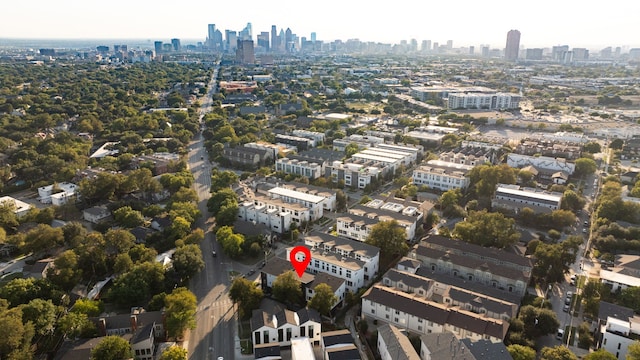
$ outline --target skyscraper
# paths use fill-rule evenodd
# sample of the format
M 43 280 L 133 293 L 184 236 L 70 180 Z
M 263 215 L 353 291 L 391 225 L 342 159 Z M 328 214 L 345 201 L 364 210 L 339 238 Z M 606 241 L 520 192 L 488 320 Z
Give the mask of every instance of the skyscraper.
M 277 29 L 275 25 L 272 25 L 271 30 L 271 41 L 270 45 L 271 47 L 271 51 L 277 51 L 279 47 Z
M 171 44 L 173 48 L 174 51 L 179 51 L 181 50 L 181 46 L 180 39 L 174 38 L 175 39 L 171 39 Z
M 509 61 L 514 61 L 518 59 L 519 48 L 520 44 L 520 32 L 517 30 L 510 30 L 507 35 L 506 45 L 505 50 L 505 59 Z
M 269 36 L 270 36 L 269 32 L 261 32 L 261 33 L 257 35 L 257 45 L 261 52 L 269 52 L 269 47 L 270 49 L 269 42 Z
M 316 32 L 311 32 L 311 42 L 315 43 L 317 39 L 316 38 Z
M 154 47 L 156 55 L 162 53 L 163 49 L 163 42 L 161 41 L 155 41 L 154 43 Z
M 255 62 L 254 48 L 254 44 L 252 40 L 242 40 L 238 39 L 237 42 L 236 58 L 236 62 L 240 64 L 254 64 Z

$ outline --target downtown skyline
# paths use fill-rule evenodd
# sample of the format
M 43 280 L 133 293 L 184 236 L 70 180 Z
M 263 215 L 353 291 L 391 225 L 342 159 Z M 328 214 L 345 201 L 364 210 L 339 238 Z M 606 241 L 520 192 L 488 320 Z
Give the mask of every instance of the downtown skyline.
M 315 6 L 302 6 L 297 2 L 286 0 L 267 2 L 250 1 L 240 11 L 229 3 L 214 4 L 210 2 L 196 1 L 184 8 L 168 9 L 150 1 L 128 2 L 113 0 L 108 7 L 100 7 L 76 0 L 66 1 L 65 6 L 43 0 L 34 0 L 30 3 L 14 2 L 5 6 L 5 16 L 0 26 L 0 38 L 23 39 L 161 39 L 177 38 L 196 41 L 205 41 L 207 34 L 207 24 L 216 24 L 217 29 L 239 31 L 251 22 L 253 26 L 253 41 L 261 31 L 270 31 L 272 24 L 283 29 L 289 28 L 300 37 L 310 38 L 311 32 L 316 32 L 318 40 L 326 41 L 357 39 L 366 42 L 399 43 L 403 40 L 429 40 L 443 44 L 452 39 L 454 47 L 485 44 L 495 48 L 504 48 L 507 30 L 518 29 L 522 35 L 520 42 L 521 47 L 532 48 L 567 44 L 572 47 L 585 47 L 594 50 L 609 46 L 619 46 L 627 48 L 640 47 L 640 27 L 634 17 L 640 10 L 640 4 L 614 0 L 603 10 L 544 0 L 537 2 L 535 7 L 514 6 L 505 9 L 498 0 L 486 1 L 480 9 L 475 2 L 461 1 L 454 7 L 443 4 L 417 4 L 404 0 L 394 2 L 394 6 L 366 6 L 329 0 Z

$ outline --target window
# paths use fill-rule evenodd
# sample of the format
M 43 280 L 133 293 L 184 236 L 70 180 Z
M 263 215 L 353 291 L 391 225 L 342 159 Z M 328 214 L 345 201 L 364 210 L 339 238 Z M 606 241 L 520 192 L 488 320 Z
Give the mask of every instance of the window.
M 292 336 L 292 333 L 291 328 L 287 328 L 286 331 L 286 341 L 290 341 Z
M 371 313 L 374 314 L 375 314 L 375 309 L 371 309 Z
M 313 325 L 309 325 L 308 330 L 308 337 L 314 337 L 314 329 Z
M 278 342 L 283 342 L 284 336 L 283 329 L 278 329 Z

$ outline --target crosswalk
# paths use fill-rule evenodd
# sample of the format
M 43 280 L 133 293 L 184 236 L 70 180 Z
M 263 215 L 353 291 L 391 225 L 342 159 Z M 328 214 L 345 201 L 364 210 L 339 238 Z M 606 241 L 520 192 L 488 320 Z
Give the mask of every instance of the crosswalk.
M 222 299 L 224 300 L 219 300 L 209 303 L 204 303 L 199 305 L 196 309 L 197 312 L 206 311 L 206 310 L 215 309 L 227 309 L 233 306 L 233 302 L 229 299 Z

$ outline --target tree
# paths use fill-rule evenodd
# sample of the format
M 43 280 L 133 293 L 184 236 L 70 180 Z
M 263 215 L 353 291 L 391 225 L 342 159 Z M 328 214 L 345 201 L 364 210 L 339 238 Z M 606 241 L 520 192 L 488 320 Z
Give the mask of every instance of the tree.
M 132 261 L 136 264 L 147 262 L 153 262 L 158 254 L 153 248 L 148 247 L 143 244 L 137 244 L 130 249 L 128 253 Z
M 184 279 L 189 279 L 204 268 L 205 264 L 202 257 L 202 253 L 199 246 L 194 244 L 189 244 L 177 248 L 172 258 L 173 260 L 173 267 L 177 275 Z
M 640 360 L 640 341 L 636 340 L 628 346 L 626 360 Z
M 601 147 L 599 143 L 594 141 L 592 141 L 587 143 L 583 146 L 583 150 L 586 152 L 593 154 L 601 152 Z
M 226 170 L 224 171 L 212 170 L 211 191 L 216 192 L 224 188 L 227 188 L 238 181 L 239 179 L 238 175 L 231 171 Z
M 561 202 L 561 208 L 576 211 L 582 209 L 587 201 L 578 195 L 575 191 L 567 189 L 563 194 Z
M 564 245 L 567 241 L 566 239 L 565 242 L 554 244 L 539 243 L 535 250 L 534 258 L 537 259 L 533 269 L 533 275 L 540 279 L 545 279 L 547 283 L 556 282 L 560 282 L 564 280 L 564 274 L 568 272 L 570 265 L 574 263 L 576 258 L 576 253 L 568 244 Z
M 620 303 L 625 306 L 635 310 L 636 312 L 640 310 L 640 287 L 629 287 L 622 290 L 619 297 Z
M 578 176 L 582 176 L 590 174 L 592 174 L 597 170 L 597 166 L 596 162 L 592 159 L 588 158 L 580 158 L 575 161 L 575 168 L 574 175 Z
M 58 321 L 58 327 L 66 337 L 73 339 L 79 337 L 93 337 L 96 330 L 95 326 L 89 319 L 87 314 L 82 313 L 70 312 L 63 315 Z
M 331 310 L 335 304 L 338 300 L 330 286 L 324 283 L 320 283 L 313 289 L 315 294 L 314 295 L 309 302 L 308 307 L 316 310 L 322 315 L 329 316 Z
M 124 253 L 122 254 L 118 254 L 115 259 L 114 261 L 113 270 L 114 274 L 118 274 L 119 275 L 125 273 L 129 271 L 133 268 L 134 264 L 131 258 L 128 253 Z
M 453 232 L 454 236 L 464 241 L 487 247 L 494 247 L 503 248 L 516 243 L 520 238 L 520 234 L 516 229 L 514 219 L 508 218 L 501 213 L 493 213 L 483 210 L 481 211 L 471 211 L 468 215 L 465 221 L 456 224 Z
M 543 360 L 578 360 L 577 356 L 570 351 L 567 347 L 561 346 L 549 347 L 545 347 L 541 350 L 541 354 L 540 359 Z
M 291 270 L 276 277 L 272 285 L 272 294 L 275 299 L 284 303 L 295 304 L 300 304 L 302 301 L 302 292 L 300 279 L 296 273 Z
M 78 257 L 73 250 L 67 250 L 61 254 L 58 258 L 55 259 L 53 268 L 48 270 L 47 277 L 50 281 L 65 290 L 71 290 L 78 282 L 82 276 L 82 270 L 78 268 Z
M 98 300 L 84 299 L 78 299 L 74 304 L 71 310 L 71 312 L 84 314 L 88 316 L 94 317 L 99 315 L 103 311 L 103 307 L 102 302 Z
M 378 247 L 382 253 L 388 256 L 399 254 L 404 254 L 408 249 L 406 242 L 406 233 L 403 227 L 401 227 L 395 219 L 390 221 L 383 221 L 378 223 L 373 226 L 369 235 L 366 240 L 366 243 Z
M 607 351 L 603 348 L 601 348 L 594 352 L 587 354 L 584 358 L 583 356 L 582 360 L 617 360 L 617 359 L 614 355 Z
M 609 145 L 609 148 L 616 150 L 621 150 L 624 144 L 624 141 L 621 139 L 615 139 L 611 141 Z
M 527 346 L 517 344 L 513 344 L 508 346 L 507 345 L 507 349 L 513 359 L 514 360 L 536 360 L 536 353 L 535 349 Z
M 348 198 L 346 194 L 341 190 L 337 189 L 339 190 L 336 190 L 336 210 L 339 211 L 343 211 L 346 209 L 347 205 Z
M 22 310 L 18 307 L 10 308 L 6 300 L 0 297 L 0 324 L 3 324 L 0 327 L 0 357 L 8 359 L 31 359 L 31 354 L 30 347 L 32 339 L 35 333 L 33 324 L 28 322 L 25 324 L 22 320 Z
M 197 302 L 196 296 L 186 288 L 181 287 L 176 289 L 170 294 L 166 296 L 165 300 L 166 310 L 165 308 L 168 336 L 176 338 L 181 338 L 187 329 L 194 329 L 196 325 L 195 317 Z
M 165 275 L 164 267 L 159 263 L 155 262 L 147 262 L 135 265 L 132 270 L 116 278 L 109 292 L 109 297 L 120 305 L 135 305 L 147 300 L 154 294 L 163 290 Z
M 477 195 L 483 197 L 490 197 L 494 194 L 497 183 L 508 184 L 514 184 L 516 181 L 515 170 L 510 167 L 506 164 L 494 165 L 483 164 L 483 165 L 476 166 L 469 172 L 469 176 L 471 184 L 476 190 Z
M 119 208 L 113 212 L 114 220 L 124 228 L 133 228 L 140 225 L 144 223 L 144 218 L 141 212 L 133 209 L 129 206 L 124 206 Z
M 259 308 L 260 303 L 264 295 L 261 288 L 255 283 L 243 277 L 239 277 L 234 279 L 229 291 L 229 295 L 232 301 L 238 305 L 240 318 L 246 318 L 251 316 L 253 310 Z
M 235 222 L 238 217 L 239 208 L 238 203 L 232 200 L 227 200 L 221 205 L 220 209 L 216 215 L 215 219 L 218 226 L 231 226 Z
M 24 251 L 38 253 L 54 248 L 64 243 L 64 235 L 61 228 L 53 228 L 49 225 L 43 224 L 39 224 L 37 227 L 27 232 L 26 236 L 24 238 Z
M 351 143 L 345 146 L 345 157 L 348 158 L 352 157 L 355 154 L 360 151 L 359 145 L 356 143 Z
M 37 334 L 40 335 L 50 334 L 54 329 L 57 311 L 56 307 L 50 300 L 34 299 L 27 304 L 22 306 L 23 322 L 26 323 L 29 321 L 33 324 Z
M 214 216 L 216 216 L 224 202 L 233 200 L 237 203 L 238 198 L 237 195 L 233 189 L 227 187 L 214 192 L 210 198 L 207 202 L 207 208 L 210 213 Z
M 160 360 L 187 360 L 187 350 L 181 347 L 174 345 L 173 345 L 163 352 L 159 359 Z
M 112 335 L 104 338 L 91 350 L 91 360 L 120 360 L 134 358 L 134 353 L 128 341 L 121 337 L 116 335 Z
M 127 253 L 135 244 L 135 236 L 130 232 L 126 230 L 122 229 L 109 229 L 104 236 L 105 244 L 105 250 L 109 255 Z
M 234 233 L 232 227 L 228 226 L 222 226 L 216 233 L 216 238 L 222 247 L 223 251 L 229 256 L 233 258 L 239 257 L 242 253 L 243 244 L 245 239 L 243 235 Z
M 543 309 L 529 305 L 528 305 L 521 308 L 518 317 L 523 323 L 523 329 L 525 336 L 531 339 L 535 339 L 542 336 L 555 333 L 560 325 L 555 313 L 549 309 Z

